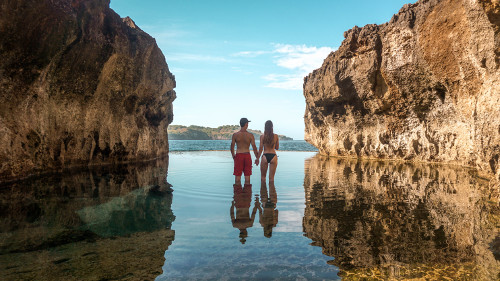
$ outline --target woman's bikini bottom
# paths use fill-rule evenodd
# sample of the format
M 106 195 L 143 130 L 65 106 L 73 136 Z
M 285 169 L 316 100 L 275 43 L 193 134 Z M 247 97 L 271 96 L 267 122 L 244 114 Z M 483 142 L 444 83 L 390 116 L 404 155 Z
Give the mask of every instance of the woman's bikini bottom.
M 270 153 L 264 153 L 263 155 L 265 156 L 268 163 L 271 163 L 272 159 L 276 156 L 276 154 Z

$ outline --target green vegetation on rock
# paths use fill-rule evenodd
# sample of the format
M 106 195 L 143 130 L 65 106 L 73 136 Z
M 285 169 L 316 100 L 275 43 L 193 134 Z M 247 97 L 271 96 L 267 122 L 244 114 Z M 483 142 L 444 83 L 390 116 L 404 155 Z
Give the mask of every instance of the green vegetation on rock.
M 175 125 L 169 125 L 168 130 L 169 140 L 226 140 L 231 139 L 233 133 L 237 132 L 241 127 L 237 125 L 226 125 L 220 126 L 216 128 L 205 127 L 193 125 L 189 126 Z M 262 131 L 249 129 L 248 131 L 254 135 L 258 139 L 263 133 Z M 294 139 L 283 135 L 279 135 L 280 140 L 292 140 Z

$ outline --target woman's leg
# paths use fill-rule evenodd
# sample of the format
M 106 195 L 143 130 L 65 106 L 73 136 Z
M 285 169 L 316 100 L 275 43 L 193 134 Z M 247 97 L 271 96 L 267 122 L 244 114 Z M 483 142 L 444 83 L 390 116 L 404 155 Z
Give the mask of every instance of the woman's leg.
M 277 154 L 271 161 L 270 166 L 270 170 L 269 179 L 270 183 L 272 180 L 274 183 L 274 178 L 276 170 L 278 163 Z
M 267 160 L 265 156 L 262 156 L 261 158 L 261 162 L 260 166 L 261 170 L 261 181 L 265 181 L 267 173 L 268 165 Z

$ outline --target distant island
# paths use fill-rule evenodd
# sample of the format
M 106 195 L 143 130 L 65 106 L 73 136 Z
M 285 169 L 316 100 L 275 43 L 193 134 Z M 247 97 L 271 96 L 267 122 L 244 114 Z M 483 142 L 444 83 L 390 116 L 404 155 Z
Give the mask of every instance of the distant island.
M 240 129 L 240 126 L 236 125 L 226 125 L 220 126 L 216 128 L 205 127 L 193 125 L 189 126 L 175 125 L 169 125 L 168 130 L 169 139 L 172 140 L 231 140 L 232 134 Z M 263 133 L 259 130 L 255 130 L 249 129 L 248 132 L 252 133 L 256 137 L 257 141 Z M 294 139 L 283 135 L 278 135 L 280 140 L 292 140 Z

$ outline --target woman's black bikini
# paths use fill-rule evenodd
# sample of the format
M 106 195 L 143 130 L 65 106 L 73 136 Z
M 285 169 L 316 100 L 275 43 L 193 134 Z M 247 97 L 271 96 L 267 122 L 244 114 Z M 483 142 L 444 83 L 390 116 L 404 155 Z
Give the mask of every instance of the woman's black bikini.
M 270 163 L 272 160 L 276 155 L 277 154 L 271 153 L 266 153 L 262 154 L 264 155 L 268 163 Z

